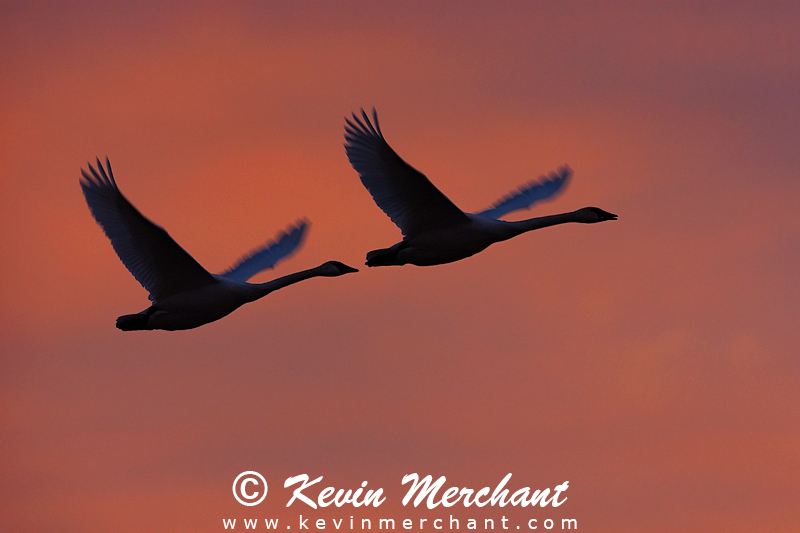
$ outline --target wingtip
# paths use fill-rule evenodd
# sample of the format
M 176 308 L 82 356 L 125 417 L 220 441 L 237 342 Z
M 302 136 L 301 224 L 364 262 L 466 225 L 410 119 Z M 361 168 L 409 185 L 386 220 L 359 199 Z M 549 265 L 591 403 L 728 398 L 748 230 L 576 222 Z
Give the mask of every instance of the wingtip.
M 349 145 L 353 138 L 363 134 L 372 135 L 384 139 L 378 123 L 377 112 L 373 105 L 372 110 L 373 117 L 371 121 L 369 116 L 362 106 L 360 109 L 360 117 L 356 112 L 352 112 L 350 117 L 345 116 L 345 147 Z
M 116 187 L 116 183 L 113 174 L 109 159 L 107 155 L 106 154 L 105 161 L 107 170 L 110 181 L 113 186 Z
M 85 170 L 81 167 L 80 169 L 81 177 L 79 178 L 79 182 L 81 186 L 85 189 L 91 185 L 91 179 L 90 177 Z
M 310 226 L 312 222 L 308 218 L 304 216 L 295 220 L 294 222 L 290 224 L 289 229 L 304 229 Z
M 377 112 L 375 107 L 373 105 L 372 109 L 372 113 L 374 124 L 378 134 L 382 139 L 383 137 L 379 124 Z
M 298 248 L 304 243 L 307 238 L 311 223 L 309 219 L 304 217 L 295 223 L 294 231 L 299 232 L 299 237 Z
M 81 167 L 81 171 L 82 179 L 79 181 L 84 188 L 107 186 L 117 189 L 117 186 L 113 174 L 108 156 L 105 157 L 105 168 L 98 155 L 96 158 L 96 167 L 91 161 L 87 161 L 88 172 Z
M 309 219 L 304 217 L 290 224 L 286 229 L 279 233 L 274 242 L 280 241 L 284 236 L 297 235 L 298 241 L 296 245 L 298 249 L 305 240 L 311 223 Z
M 84 177 L 85 177 L 87 181 L 89 186 L 97 186 L 102 185 L 103 181 L 100 175 L 91 162 L 87 161 L 88 172 L 92 175 L 87 174 L 82 167 L 81 172 Z

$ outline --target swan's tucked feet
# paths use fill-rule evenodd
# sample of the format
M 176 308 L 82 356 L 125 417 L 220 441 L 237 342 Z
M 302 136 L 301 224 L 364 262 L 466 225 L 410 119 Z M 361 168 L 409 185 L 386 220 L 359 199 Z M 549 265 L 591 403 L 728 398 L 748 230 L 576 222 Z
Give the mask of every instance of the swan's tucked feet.
M 151 307 L 139 313 L 135 314 L 124 315 L 117 318 L 116 323 L 117 328 L 123 331 L 132 331 L 149 329 L 147 325 L 151 315 L 156 312 L 155 306 L 151 306 Z
M 366 266 L 370 267 L 383 266 L 398 265 L 397 258 L 397 250 L 393 250 L 391 247 L 386 249 L 379 249 L 368 252 L 366 256 Z
M 396 244 L 389 248 L 383 249 L 379 249 L 368 252 L 366 256 L 366 265 L 370 267 L 383 266 L 401 265 L 398 258 L 398 252 L 403 249 L 409 246 L 408 242 L 404 240 Z

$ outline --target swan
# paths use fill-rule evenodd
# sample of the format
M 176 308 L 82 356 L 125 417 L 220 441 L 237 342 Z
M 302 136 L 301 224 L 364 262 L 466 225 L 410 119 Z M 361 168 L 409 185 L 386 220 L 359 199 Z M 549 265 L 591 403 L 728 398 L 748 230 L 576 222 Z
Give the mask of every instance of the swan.
M 474 255 L 494 243 L 506 240 L 526 232 L 568 222 L 593 223 L 618 219 L 616 215 L 591 206 L 572 212 L 512 222 L 497 219 L 510 212 L 529 207 L 536 202 L 551 197 L 561 189 L 573 173 L 568 166 L 561 167 L 558 171 L 520 188 L 516 193 L 503 198 L 491 208 L 476 214 L 465 213 L 436 188 L 424 175 L 403 161 L 385 140 L 379 126 L 377 114 L 373 107 L 372 114 L 374 125 L 362 108 L 363 121 L 353 112 L 351 120 L 345 116 L 345 149 L 349 160 L 376 203 L 402 231 L 404 239 L 390 248 L 374 250 L 367 254 L 366 265 L 370 267 L 408 264 L 426 266 L 449 263 Z
M 82 178 L 80 184 L 91 213 L 109 238 L 114 249 L 125 266 L 150 294 L 151 306 L 140 313 L 120 316 L 115 323 L 120 330 L 176 330 L 191 329 L 222 318 L 244 304 L 261 298 L 274 291 L 295 283 L 318 276 L 340 276 L 358 270 L 336 261 L 329 261 L 315 268 L 298 272 L 265 283 L 251 284 L 246 281 L 259 272 L 272 267 L 298 249 L 308 225 L 307 221 L 301 221 L 271 241 L 242 258 L 233 266 L 221 274 L 211 274 L 175 242 L 166 231 L 143 216 L 122 194 L 116 184 L 108 158 L 105 170 L 98 157 L 97 170 L 89 163 L 90 174 L 81 169 Z

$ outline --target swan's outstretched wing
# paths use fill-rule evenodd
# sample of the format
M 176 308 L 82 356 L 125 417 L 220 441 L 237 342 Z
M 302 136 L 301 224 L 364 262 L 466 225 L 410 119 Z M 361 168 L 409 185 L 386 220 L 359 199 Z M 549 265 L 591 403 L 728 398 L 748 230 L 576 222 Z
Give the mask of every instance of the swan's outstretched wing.
M 386 142 L 380 130 L 376 113 L 373 108 L 374 127 L 362 108 L 363 121 L 353 113 L 353 121 L 346 118 L 345 148 L 349 160 L 377 204 L 401 230 L 406 237 L 412 237 L 430 230 L 444 228 L 469 221 L 466 215 L 431 183 L 425 176 L 403 161 Z
M 521 187 L 517 191 L 506 196 L 495 203 L 493 207 L 477 214 L 489 218 L 497 219 L 511 212 L 522 209 L 528 209 L 538 202 L 552 197 L 562 189 L 572 175 L 572 171 L 568 166 L 564 166 L 546 176 L 541 176 L 538 181 L 534 179 L 526 185 Z
M 235 281 L 245 282 L 262 270 L 273 268 L 279 261 L 291 255 L 298 250 L 303 240 L 309 223 L 303 220 L 278 234 L 275 239 L 269 241 L 261 247 L 252 251 L 240 259 L 235 265 L 224 272 L 222 276 Z
M 81 168 L 83 178 L 80 183 L 90 211 L 111 241 L 113 247 L 125 266 L 142 286 L 149 291 L 151 300 L 156 301 L 172 295 L 215 283 L 215 279 L 171 238 L 165 230 L 148 220 L 121 194 L 115 182 L 108 159 L 106 159 L 107 174 L 98 158 L 97 165 L 100 173 L 89 163 L 90 175 Z

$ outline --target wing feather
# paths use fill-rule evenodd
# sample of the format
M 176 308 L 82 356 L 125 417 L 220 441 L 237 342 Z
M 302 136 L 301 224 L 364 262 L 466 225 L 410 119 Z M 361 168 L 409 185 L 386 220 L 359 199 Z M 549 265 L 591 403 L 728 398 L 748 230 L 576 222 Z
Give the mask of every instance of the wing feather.
M 377 112 L 373 109 L 374 126 L 362 108 L 363 121 L 354 112 L 351 120 L 345 117 L 345 148 L 349 160 L 376 203 L 402 231 L 403 235 L 410 238 L 430 230 L 441 229 L 469 221 L 467 216 L 422 174 L 403 161 L 384 139 L 378 123 Z
M 572 174 L 572 170 L 568 166 L 564 166 L 546 176 L 542 176 L 537 180 L 533 180 L 526 185 L 521 187 L 516 191 L 504 197 L 495 203 L 492 208 L 482 211 L 478 215 L 490 218 L 497 219 L 511 212 L 532 207 L 536 203 L 551 198 L 563 189 Z
M 117 187 L 108 159 L 106 159 L 107 174 L 98 158 L 97 163 L 98 170 L 88 163 L 90 174 L 81 169 L 82 177 L 80 184 L 92 215 L 103 229 L 120 259 L 135 278 L 150 294 L 150 299 L 154 301 L 179 293 L 195 289 L 216 282 L 213 276 L 175 242 L 164 229 L 156 225 L 143 216 L 122 194 Z
M 220 275 L 235 281 L 245 282 L 258 273 L 264 270 L 273 268 L 280 261 L 288 257 L 298 250 L 304 239 L 309 223 L 303 220 L 290 227 L 285 231 L 280 232 L 274 240 L 270 240 L 262 246 L 243 256 L 237 263 Z

